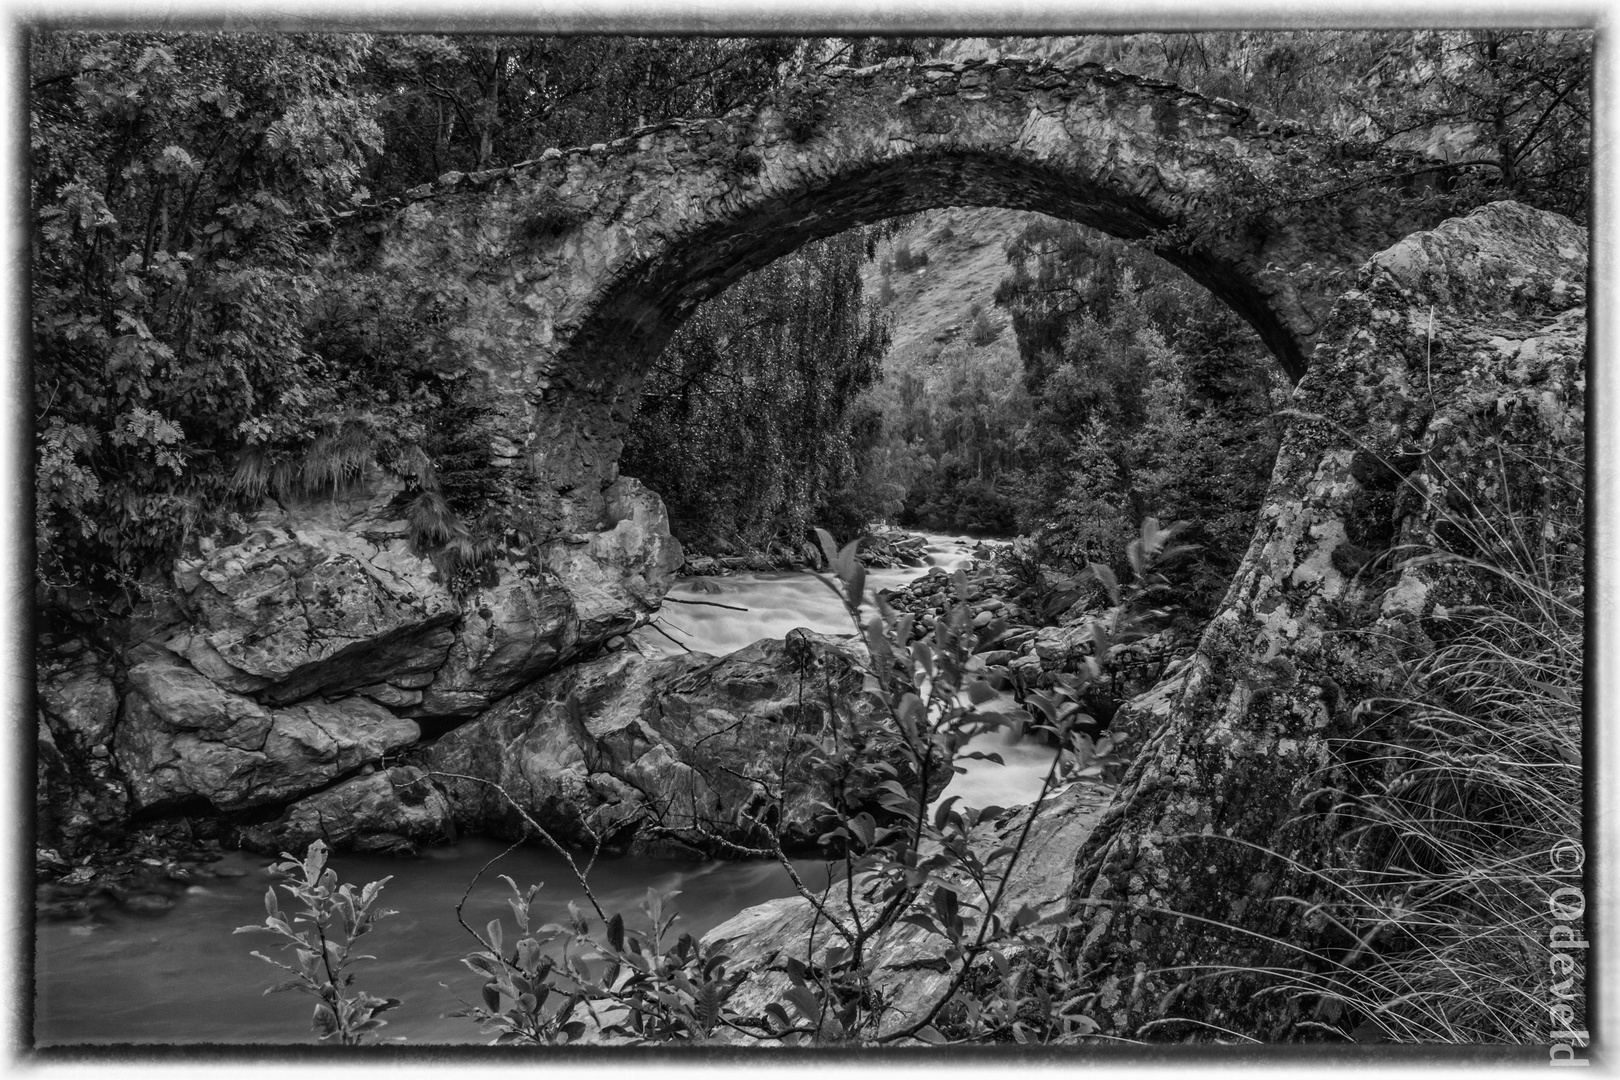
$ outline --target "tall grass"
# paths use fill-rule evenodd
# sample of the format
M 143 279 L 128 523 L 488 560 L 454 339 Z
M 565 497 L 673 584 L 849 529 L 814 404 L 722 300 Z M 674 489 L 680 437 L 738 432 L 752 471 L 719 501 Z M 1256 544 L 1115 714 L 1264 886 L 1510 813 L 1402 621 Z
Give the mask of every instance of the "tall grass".
M 1549 1040 L 1549 892 L 1570 881 L 1552 857 L 1555 844 L 1581 838 L 1583 618 L 1583 467 L 1545 447 L 1533 453 L 1497 444 L 1483 472 L 1459 467 L 1460 480 L 1432 467 L 1423 494 L 1433 516 L 1435 542 L 1406 552 L 1402 570 L 1420 572 L 1453 607 L 1438 606 L 1424 625 L 1437 647 L 1409 668 L 1401 696 L 1361 702 L 1362 734 L 1340 746 L 1339 760 L 1361 759 L 1364 783 L 1334 809 L 1351 823 L 1342 863 L 1315 872 L 1339 900 L 1314 911 L 1353 935 L 1354 946 L 1331 955 L 1303 955 L 1297 969 L 1272 971 L 1267 993 L 1291 996 L 1304 1008 L 1303 1033 L 1358 1041 L 1546 1044 Z

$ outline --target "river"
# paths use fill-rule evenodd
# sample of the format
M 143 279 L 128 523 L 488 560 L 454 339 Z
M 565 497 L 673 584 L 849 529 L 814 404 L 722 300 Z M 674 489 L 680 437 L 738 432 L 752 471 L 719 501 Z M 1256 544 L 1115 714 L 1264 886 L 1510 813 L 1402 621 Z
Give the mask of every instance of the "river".
M 182 1043 L 278 1044 L 310 1042 L 311 999 L 295 992 L 262 996 L 281 972 L 250 954 L 255 949 L 279 956 L 267 934 L 232 934 L 236 926 L 261 922 L 269 859 L 233 851 L 209 868 L 217 874 L 192 883 L 168 912 L 149 916 L 105 908 L 80 921 L 41 922 L 36 929 L 34 1034 L 37 1044 Z M 380 1035 L 413 1043 L 482 1043 L 491 1038 L 466 1019 L 444 1017 L 464 999 L 476 1001 L 482 980 L 459 962 L 474 944 L 453 913 L 477 871 L 507 846 L 481 837 L 405 859 L 341 854 L 332 859 L 340 880 L 361 883 L 393 875 L 383 892 L 382 906 L 397 909 L 364 940 L 378 959 L 356 965 L 357 987 L 403 1000 Z M 697 651 L 722 654 L 800 626 L 831 634 L 852 632 L 841 603 L 822 581 L 807 573 L 779 572 L 679 581 L 668 595 L 675 600 L 703 600 L 749 610 L 668 603 L 659 619 L 668 637 L 643 628 L 634 637 L 648 653 L 677 651 L 670 637 Z M 604 910 L 625 912 L 632 928 L 648 889 L 676 892 L 677 928 L 699 936 L 745 907 L 793 893 L 786 872 L 777 864 L 641 859 L 599 860 L 589 877 Z M 477 927 L 509 912 L 502 872 L 524 886 L 544 882 L 535 922 L 566 921 L 566 901 L 584 899 L 564 861 L 549 851 L 526 846 L 506 854 L 479 882 L 466 903 L 466 922 Z M 947 790 L 970 805 L 1013 805 L 1033 799 L 1052 753 L 1032 744 L 1009 746 L 992 734 L 969 746 L 999 752 L 1007 764 L 976 763 Z M 971 541 L 930 536 L 929 560 L 950 571 L 970 560 Z M 896 587 L 926 572 L 927 567 L 870 571 L 869 590 Z M 830 868 L 816 860 L 800 860 L 796 867 L 813 888 L 825 884 Z

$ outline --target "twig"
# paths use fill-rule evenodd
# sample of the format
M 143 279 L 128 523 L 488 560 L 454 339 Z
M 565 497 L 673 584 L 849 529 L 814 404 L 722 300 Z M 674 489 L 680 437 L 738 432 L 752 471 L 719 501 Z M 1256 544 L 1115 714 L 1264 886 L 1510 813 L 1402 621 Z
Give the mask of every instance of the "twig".
M 476 931 L 466 923 L 462 915 L 464 906 L 477 882 L 486 871 L 495 863 L 522 845 L 523 840 L 516 841 L 504 851 L 493 857 L 480 868 L 469 882 L 462 897 L 454 909 L 458 922 L 466 930 L 487 949 L 491 948 L 490 944 Z
M 964 983 L 973 965 L 985 949 L 985 937 L 1042 807 L 1053 786 L 1062 756 L 1060 752 L 1054 759 L 1043 782 L 1042 789 L 1023 826 L 994 896 L 983 913 L 976 938 L 951 982 L 923 1018 L 906 1028 L 892 1033 L 881 1041 L 890 1042 L 912 1037 L 924 1027 L 929 1025 Z
M 644 625 L 665 637 L 684 651 L 689 652 L 693 651 L 685 644 L 674 638 L 654 622 L 649 622 Z
M 495 789 L 537 833 L 548 846 L 565 859 L 579 884 L 598 915 L 605 923 L 609 920 L 570 853 L 542 826 L 498 783 L 479 777 L 436 770 L 429 770 L 429 774 L 485 784 Z
M 715 607 L 733 611 L 748 612 L 750 608 L 715 602 L 683 599 L 669 596 L 664 596 L 664 602 Z

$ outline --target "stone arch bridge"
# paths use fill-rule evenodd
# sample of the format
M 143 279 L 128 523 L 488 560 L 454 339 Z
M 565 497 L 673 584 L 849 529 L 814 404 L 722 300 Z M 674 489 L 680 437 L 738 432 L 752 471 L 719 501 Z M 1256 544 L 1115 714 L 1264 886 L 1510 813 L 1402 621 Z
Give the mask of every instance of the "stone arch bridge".
M 836 69 L 758 109 L 647 127 L 612 143 L 546 152 L 535 160 L 474 174 L 448 173 L 437 182 L 353 212 L 338 230 L 345 272 L 441 274 L 445 358 L 484 373 L 502 408 L 495 461 L 529 467 L 540 491 L 537 524 L 549 533 L 602 527 L 605 489 L 616 478 L 621 439 L 647 366 L 693 309 L 735 281 L 809 241 L 887 217 L 954 204 L 1035 210 L 1147 244 L 1242 314 L 1296 381 L 1308 365 L 1319 321 L 1346 282 L 1342 271 L 1424 225 L 1408 198 L 1285 201 L 1286 212 L 1252 213 L 1262 192 L 1287 192 L 1307 174 L 1318 188 L 1355 190 L 1399 164 L 1296 127 L 1259 121 L 1241 106 L 1095 65 L 1062 67 L 1010 57 L 995 63 L 894 61 L 860 70 Z

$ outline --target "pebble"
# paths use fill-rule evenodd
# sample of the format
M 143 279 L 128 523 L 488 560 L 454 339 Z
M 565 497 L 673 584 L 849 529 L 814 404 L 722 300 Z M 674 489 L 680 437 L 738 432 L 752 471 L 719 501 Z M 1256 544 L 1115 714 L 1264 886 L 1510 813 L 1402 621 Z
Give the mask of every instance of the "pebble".
M 140 893 L 128 897 L 122 901 L 122 905 L 125 910 L 138 913 L 158 913 L 168 911 L 174 907 L 174 900 L 170 897 L 158 894 Z

